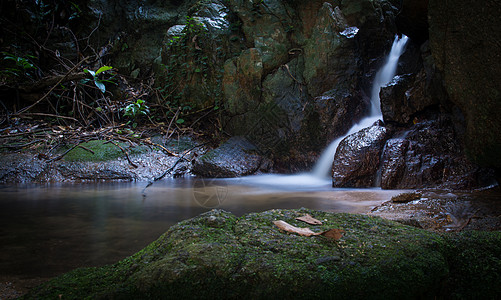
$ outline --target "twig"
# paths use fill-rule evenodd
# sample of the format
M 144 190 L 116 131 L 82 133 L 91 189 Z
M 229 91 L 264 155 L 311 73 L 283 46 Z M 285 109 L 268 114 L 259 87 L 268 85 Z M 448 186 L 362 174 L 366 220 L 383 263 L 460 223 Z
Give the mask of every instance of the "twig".
M 68 73 L 64 75 L 59 75 L 42 78 L 42 79 L 34 83 L 20 86 L 19 87 L 20 90 L 26 93 L 28 93 L 36 91 L 41 90 L 49 86 L 58 85 L 62 80 L 67 81 L 79 80 L 84 78 L 89 75 L 83 72 L 76 73 L 71 73 L 73 74 Z
M 18 145 L 0 145 L 0 148 L 17 149 L 26 147 L 31 145 L 37 143 L 41 142 L 41 140 L 35 140 L 24 144 Z
M 139 168 L 138 167 L 135 163 L 133 163 L 128 154 L 126 150 L 118 144 L 110 140 L 109 143 L 110 143 L 116 146 L 123 152 L 127 159 L 130 165 L 135 168 Z
M 83 149 L 89 152 L 94 155 L 95 155 L 95 152 L 92 150 L 86 147 L 81 145 L 80 143 L 78 146 L 78 147 Z
M 48 160 L 47 162 L 49 163 L 60 160 L 61 159 L 71 151 L 76 148 L 82 143 L 85 141 L 82 141 L 77 144 L 74 145 L 70 148 L 60 155 L 54 158 Z
M 173 171 L 177 165 L 177 164 L 183 160 L 187 160 L 184 157 L 193 150 L 200 147 L 207 145 L 210 142 L 206 142 L 195 146 L 185 151 L 182 156 L 180 156 L 178 160 L 175 162 L 173 166 L 172 166 L 162 174 L 161 175 L 154 178 L 153 181 L 149 181 L 148 183 L 142 191 L 143 200 L 147 196 L 145 192 L 147 188 L 151 186 L 155 182 L 164 178 L 165 176 Z
M 24 116 L 43 116 L 59 118 L 72 120 L 73 121 L 78 122 L 78 120 L 72 117 L 63 116 L 59 115 L 50 114 L 46 113 L 21 113 L 17 114 L 17 116 L 22 118 Z
M 166 138 L 166 140 L 170 138 L 174 132 L 173 130 L 171 134 L 169 134 L 169 133 L 171 126 L 173 122 L 177 117 L 180 111 L 181 107 L 178 107 L 178 108 L 174 116 L 171 120 L 167 129 L 165 140 Z
M 20 110 L 16 115 L 18 115 L 26 111 L 27 111 L 41 102 L 50 95 L 55 88 L 61 83 L 65 81 L 66 78 L 84 62 L 87 58 L 85 58 L 78 63 L 71 69 L 67 72 L 65 76 L 64 76 L 43 96 L 37 101 L 33 104 Z
M 152 146 L 155 146 L 160 148 L 169 155 L 172 156 L 178 157 L 179 156 L 175 153 L 169 150 L 165 147 L 159 144 L 151 142 L 152 141 L 147 140 L 143 140 L 142 142 Z

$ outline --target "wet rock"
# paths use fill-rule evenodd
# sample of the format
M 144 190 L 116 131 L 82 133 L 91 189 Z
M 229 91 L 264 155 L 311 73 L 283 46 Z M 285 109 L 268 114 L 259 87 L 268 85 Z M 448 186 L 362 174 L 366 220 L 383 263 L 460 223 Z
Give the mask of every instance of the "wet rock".
M 222 99 L 222 80 L 225 61 L 234 56 L 234 52 L 240 53 L 240 36 L 233 31 L 231 22 L 235 17 L 223 1 L 191 1 L 181 1 L 180 10 L 188 8 L 184 15 L 178 15 L 175 24 L 168 29 L 162 41 L 161 52 L 153 65 L 155 73 L 156 85 L 161 89 L 166 101 L 185 107 L 189 106 L 196 110 L 211 108 L 223 104 L 217 100 Z
M 219 178 L 222 177 L 234 177 L 250 175 L 258 171 L 262 161 L 262 157 L 256 153 L 258 149 L 246 139 L 242 137 L 232 137 L 218 148 L 209 151 L 205 154 L 197 159 L 193 164 L 192 172 L 197 175 L 205 177 Z
M 403 193 L 398 195 L 391 198 L 391 201 L 395 203 L 405 203 L 416 200 L 420 199 L 422 195 L 421 193 L 413 192 L 409 193 Z
M 335 155 L 332 169 L 333 175 L 332 174 L 333 187 L 369 187 L 374 185 L 375 181 L 375 175 L 379 167 L 381 154 L 385 143 L 390 133 L 379 121 L 373 126 L 363 129 L 358 132 L 348 136 L 340 142 Z
M 433 98 L 429 96 L 425 87 L 426 83 L 426 75 L 423 69 L 418 74 L 414 76 L 410 74 L 395 76 L 393 80 L 385 86 L 381 88 L 380 93 L 381 109 L 383 116 L 384 122 L 396 122 L 402 124 L 406 124 L 412 121 L 413 117 L 418 113 L 423 111 L 428 107 L 439 103 Z
M 23 153 L 3 153 L 0 156 L 0 183 L 26 183 L 37 182 L 43 175 L 46 170 L 46 163 L 42 160 L 38 159 L 35 154 Z
M 414 125 L 406 133 L 400 133 L 401 137 L 389 139 L 386 143 L 382 161 L 381 174 L 381 187 L 385 189 L 439 187 L 444 187 L 458 189 L 473 189 L 493 184 L 493 170 L 483 169 L 468 161 L 456 137 L 450 117 L 443 116 L 435 120 L 423 121 Z
M 391 139 L 387 141 L 384 150 L 384 155 L 382 160 L 381 177 L 381 187 L 386 188 L 395 188 L 402 179 L 404 175 L 405 171 L 406 163 L 406 157 L 405 155 L 409 146 L 409 141 L 402 139 Z
M 99 51 L 101 56 L 108 59 L 113 57 L 113 67 L 120 69 L 122 74 L 127 74 L 137 69 L 142 74 L 149 71 L 154 60 L 159 56 L 166 30 L 177 22 L 178 14 L 187 15 L 187 5 L 175 6 L 172 1 L 156 2 L 136 2 L 120 3 L 116 1 L 90 0 L 84 6 L 88 8 L 82 11 L 83 16 L 88 22 L 82 22 L 87 34 L 96 33 L 89 36 L 90 41 L 94 42 L 93 46 Z M 103 45 L 104 40 L 107 44 Z
M 418 198 L 411 201 L 397 202 L 393 200 L 386 202 L 372 210 L 369 214 L 424 229 L 439 232 L 462 231 L 475 231 L 479 230 L 494 231 L 499 231 L 501 228 L 501 217 L 497 213 L 501 207 L 499 200 L 500 191 L 498 187 L 493 189 L 465 193 L 461 192 L 451 192 L 438 190 L 422 191 L 403 194 L 407 198 Z
M 242 24 L 247 50 L 226 62 L 223 79 L 224 101 L 230 112 L 225 119 L 225 126 L 231 134 L 248 137 L 254 144 L 266 139 L 266 151 L 279 166 L 288 161 L 293 167 L 311 152 L 319 152 L 328 142 L 346 131 L 357 118 L 365 112 L 367 100 L 362 91 L 362 84 L 367 81 L 366 75 L 375 70 L 369 67 L 385 47 L 389 47 L 393 33 L 385 30 L 374 30 L 374 28 L 389 28 L 395 8 L 387 3 L 362 0 L 339 3 L 329 3 L 320 0 L 291 2 L 275 0 L 262 2 L 230 1 L 229 8 L 237 14 Z M 250 61 L 261 62 L 259 70 L 252 66 L 248 69 L 258 71 L 247 76 L 241 67 L 249 58 L 248 50 L 255 54 Z M 347 118 L 351 114 L 354 119 Z
M 430 46 L 437 68 L 442 74 L 445 87 L 451 101 L 461 108 L 466 120 L 465 148 L 470 158 L 475 162 L 485 166 L 501 168 L 501 134 L 501 123 L 499 119 L 501 112 L 501 78 L 498 73 L 501 68 L 501 53 L 499 49 L 499 42 L 501 38 L 501 31 L 496 29 L 500 27 L 501 2 L 492 0 L 473 4 L 469 1 L 446 2 L 438 0 L 430 0 L 428 6 L 430 30 Z
M 270 298 L 307 298 L 313 295 L 320 298 L 338 297 L 343 299 L 356 298 L 369 298 L 377 295 L 382 298 L 421 297 L 431 298 L 440 294 L 442 282 L 450 277 L 446 258 L 442 252 L 443 238 L 439 235 L 378 218 L 347 214 L 336 214 L 305 209 L 295 210 L 273 210 L 260 213 L 251 213 L 238 218 L 232 214 L 221 210 L 214 210 L 172 226 L 164 235 L 140 252 L 114 265 L 97 268 L 80 269 L 64 275 L 32 291 L 28 298 L 53 298 L 60 294 L 77 298 L 156 298 L 165 296 L 189 298 L 247 298 L 251 299 Z M 324 224 L 315 227 L 315 231 L 337 228 L 345 230 L 345 235 L 337 242 L 321 237 L 306 237 L 284 232 L 274 225 L 273 221 L 282 220 L 296 226 L 305 226 L 296 218 L 306 213 L 322 220 Z M 216 228 L 211 219 L 221 220 Z M 498 263 L 490 267 L 498 268 Z
M 315 110 L 319 116 L 319 123 L 322 134 L 330 141 L 346 133 L 352 125 L 358 121 L 365 113 L 368 108 L 367 101 L 363 101 L 364 97 L 359 93 L 336 89 L 327 92 L 320 96 L 315 98 L 314 101 Z

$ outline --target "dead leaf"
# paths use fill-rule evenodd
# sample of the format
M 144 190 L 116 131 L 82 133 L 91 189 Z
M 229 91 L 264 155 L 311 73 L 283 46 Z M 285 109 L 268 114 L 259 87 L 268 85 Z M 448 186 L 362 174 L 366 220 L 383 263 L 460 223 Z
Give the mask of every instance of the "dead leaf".
M 340 229 L 330 229 L 326 231 L 320 232 L 314 232 L 308 228 L 302 228 L 296 227 L 284 221 L 280 220 L 276 221 L 273 221 L 274 224 L 281 229 L 288 232 L 295 233 L 296 233 L 302 236 L 315 236 L 322 235 L 326 237 L 327 238 L 333 239 L 337 241 L 343 236 L 344 230 Z
M 311 215 L 307 214 L 301 217 L 296 218 L 296 220 L 302 221 L 311 225 L 322 225 L 322 222 L 312 217 Z
M 293 226 L 284 221 L 280 220 L 272 222 L 276 225 L 276 226 L 285 231 L 293 233 L 296 233 L 303 236 L 307 236 L 318 235 L 318 234 L 312 231 L 308 228 L 301 228 Z
M 342 234 L 346 232 L 345 231 L 341 229 L 332 229 L 325 231 L 320 234 L 326 237 L 333 239 L 337 241 L 344 235 Z

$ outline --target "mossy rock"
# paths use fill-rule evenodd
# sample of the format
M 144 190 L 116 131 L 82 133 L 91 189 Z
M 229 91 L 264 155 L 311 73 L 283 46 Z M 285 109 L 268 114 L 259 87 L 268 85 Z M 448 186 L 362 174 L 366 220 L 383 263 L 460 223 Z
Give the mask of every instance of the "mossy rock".
M 294 210 L 275 210 L 259 213 L 252 213 L 238 218 L 232 214 L 221 210 L 213 210 L 197 217 L 174 225 L 157 240 L 138 253 L 114 265 L 97 268 L 78 269 L 54 279 L 30 292 L 26 299 L 57 299 L 61 294 L 63 299 L 109 298 L 126 299 L 141 299 L 244 298 L 248 299 L 267 298 L 392 299 L 402 299 L 443 297 L 446 290 L 449 296 L 453 292 L 447 288 L 456 287 L 454 279 L 465 274 L 451 274 L 449 264 L 451 258 L 446 255 L 456 255 L 463 237 L 457 236 L 445 238 L 440 235 L 375 217 L 347 214 L 337 214 L 304 209 Z M 321 236 L 306 237 L 283 232 L 272 223 L 276 220 L 283 220 L 297 227 L 308 227 L 317 232 L 332 228 L 345 229 L 345 235 L 338 241 Z M 488 278 L 497 281 L 501 270 L 499 246 L 479 249 L 488 251 L 489 271 L 495 274 Z M 295 219 L 307 213 L 322 221 L 323 225 L 315 226 L 300 222 Z M 484 234 L 478 242 L 487 241 L 496 245 L 501 245 L 501 233 Z M 467 254 L 470 266 L 482 257 Z M 469 297 L 468 285 L 462 287 L 461 295 Z M 500 292 L 499 285 L 493 287 L 490 292 Z M 483 285 L 493 285 L 490 281 L 483 281 Z M 467 242 L 467 248 L 478 246 Z
M 69 152 L 64 156 L 64 160 L 70 162 L 97 161 L 107 161 L 114 160 L 119 158 L 123 158 L 126 156 L 119 147 L 107 141 L 103 140 L 92 140 L 79 145 L 87 148 L 77 147 Z M 121 147 L 127 151 L 129 155 L 140 154 L 146 152 L 150 149 L 145 146 L 141 146 L 131 147 L 125 143 L 115 142 Z

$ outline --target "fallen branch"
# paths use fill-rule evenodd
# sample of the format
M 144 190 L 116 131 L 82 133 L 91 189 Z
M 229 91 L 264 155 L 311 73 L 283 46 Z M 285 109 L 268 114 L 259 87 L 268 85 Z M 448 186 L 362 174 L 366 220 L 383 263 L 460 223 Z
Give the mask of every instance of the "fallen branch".
M 24 144 L 8 145 L 0 145 L 0 148 L 15 149 L 20 149 L 43 141 L 41 140 L 35 140 Z
M 151 140 L 145 139 L 147 140 L 143 140 L 142 142 L 149 145 L 154 146 L 161 148 L 164 152 L 171 156 L 178 157 L 178 154 L 175 153 L 169 150 L 165 147 L 161 145 L 150 141 Z
M 139 168 L 138 167 L 135 163 L 133 163 L 128 154 L 126 150 L 118 144 L 110 140 L 109 143 L 110 143 L 116 146 L 123 152 L 127 159 L 130 165 L 135 168 Z
M 187 160 L 184 157 L 193 150 L 195 149 L 203 146 L 209 144 L 209 142 L 207 142 L 195 146 L 185 151 L 182 156 L 180 156 L 178 160 L 167 170 L 159 176 L 155 177 L 153 181 L 149 181 L 148 183 L 142 191 L 143 200 L 147 197 L 146 192 L 145 194 L 146 189 L 150 187 L 155 182 L 162 179 L 174 170 L 177 165 L 183 160 Z
M 16 115 L 21 118 L 22 118 L 26 116 L 42 116 L 59 118 L 71 120 L 77 122 L 78 122 L 78 120 L 72 117 L 63 116 L 59 115 L 50 114 L 46 113 L 20 113 Z
M 82 143 L 85 141 L 83 141 L 76 144 L 74 145 L 58 156 L 54 158 L 48 160 L 47 162 L 49 163 L 60 160 L 61 159 L 71 151 L 76 148 Z

